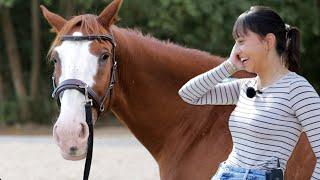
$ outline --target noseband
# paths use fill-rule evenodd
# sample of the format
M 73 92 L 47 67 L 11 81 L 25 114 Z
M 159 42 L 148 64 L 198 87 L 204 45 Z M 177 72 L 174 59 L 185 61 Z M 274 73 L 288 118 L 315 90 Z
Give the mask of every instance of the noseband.
M 73 89 L 78 91 L 85 96 L 85 104 L 86 122 L 89 128 L 88 146 L 86 159 L 83 180 L 87 180 L 89 176 L 91 163 L 92 159 L 93 139 L 93 132 L 92 111 L 92 107 L 96 108 L 98 113 L 98 117 L 105 110 L 104 103 L 109 95 L 109 103 L 106 109 L 108 110 L 110 106 L 111 102 L 112 92 L 113 87 L 116 81 L 115 77 L 117 68 L 117 62 L 115 58 L 115 50 L 116 44 L 112 36 L 108 35 L 92 35 L 90 36 L 62 36 L 60 41 L 91 41 L 95 40 L 102 41 L 109 41 L 112 45 L 112 59 L 113 65 L 111 71 L 111 75 L 108 87 L 104 95 L 105 96 L 100 97 L 93 89 L 84 82 L 80 80 L 76 79 L 68 79 L 62 82 L 57 86 L 56 85 L 54 76 L 52 77 L 53 85 L 54 91 L 53 89 L 52 97 L 56 99 L 59 107 L 61 104 L 60 97 L 65 90 L 69 89 Z

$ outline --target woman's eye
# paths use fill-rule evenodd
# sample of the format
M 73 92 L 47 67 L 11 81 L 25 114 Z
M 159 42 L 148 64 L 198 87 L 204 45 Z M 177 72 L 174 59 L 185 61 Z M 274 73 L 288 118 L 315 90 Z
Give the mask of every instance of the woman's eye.
M 57 63 L 57 59 L 55 58 L 53 58 L 52 61 L 55 65 Z
M 241 44 L 242 43 L 245 41 L 243 39 L 240 39 L 236 41 Z
M 109 54 L 105 53 L 101 55 L 99 59 L 100 61 L 104 61 L 108 60 L 109 56 Z

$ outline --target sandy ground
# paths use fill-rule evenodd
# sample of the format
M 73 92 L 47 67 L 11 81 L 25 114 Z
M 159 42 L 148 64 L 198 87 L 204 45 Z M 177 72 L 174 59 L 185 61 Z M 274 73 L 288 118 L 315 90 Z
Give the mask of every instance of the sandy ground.
M 50 129 L 46 128 L 41 128 L 36 131 L 29 128 L 29 130 L 21 130 L 17 131 L 5 129 L 0 129 L 0 180 L 81 180 L 83 175 L 84 160 L 78 161 L 70 161 L 64 160 L 60 154 L 57 146 L 54 142 L 51 135 Z M 147 150 L 133 137 L 129 131 L 123 128 L 104 128 L 102 129 L 96 129 L 92 163 L 90 176 L 90 180 L 159 180 L 158 166 Z

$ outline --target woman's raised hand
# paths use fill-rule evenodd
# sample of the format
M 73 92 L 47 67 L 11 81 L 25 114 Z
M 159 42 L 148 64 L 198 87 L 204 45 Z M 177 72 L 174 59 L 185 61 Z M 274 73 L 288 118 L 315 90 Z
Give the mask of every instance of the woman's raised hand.
M 236 45 L 234 45 L 230 54 L 230 58 L 229 56 L 228 60 L 234 67 L 235 68 L 239 71 L 239 70 L 243 70 L 244 68 L 243 64 L 240 59 Z

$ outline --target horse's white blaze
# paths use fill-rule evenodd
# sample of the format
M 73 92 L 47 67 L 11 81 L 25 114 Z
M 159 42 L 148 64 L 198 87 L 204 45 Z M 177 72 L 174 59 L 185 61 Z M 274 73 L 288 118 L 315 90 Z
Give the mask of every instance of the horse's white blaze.
M 61 63 L 61 74 L 59 80 L 59 84 L 65 80 L 70 79 L 76 79 L 80 80 L 84 82 L 88 85 L 92 87 L 95 83 L 94 78 L 97 72 L 98 64 L 98 58 L 90 53 L 90 41 L 65 41 L 60 45 L 55 48 L 59 56 Z M 85 99 L 84 95 L 76 90 L 65 90 L 61 99 L 61 105 L 60 114 L 57 123 L 66 125 L 66 126 L 70 125 L 69 129 L 76 123 L 85 122 L 85 112 L 84 107 Z M 72 35 L 77 36 L 82 36 L 82 33 L 76 32 Z M 76 132 L 72 128 L 69 133 Z M 64 127 L 65 130 L 69 128 Z

